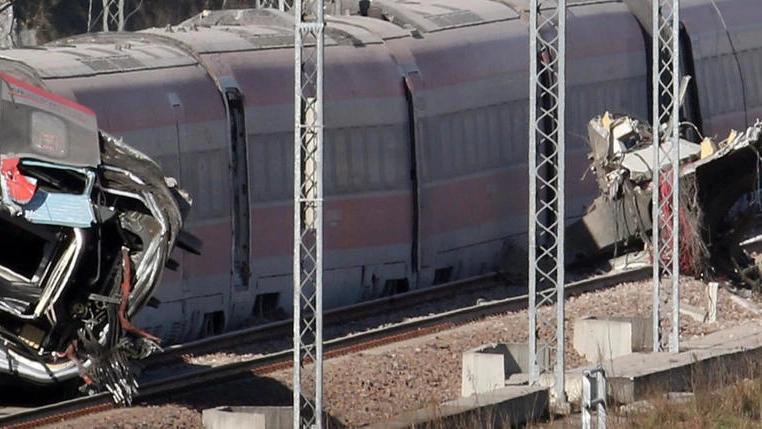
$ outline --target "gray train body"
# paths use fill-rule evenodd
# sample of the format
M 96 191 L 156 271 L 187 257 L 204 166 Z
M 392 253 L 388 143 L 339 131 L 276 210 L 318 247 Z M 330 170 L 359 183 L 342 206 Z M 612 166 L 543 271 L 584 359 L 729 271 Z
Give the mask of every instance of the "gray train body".
M 373 16 L 331 16 L 327 17 L 325 63 L 325 249 L 324 300 L 326 309 L 489 272 L 508 264 L 526 264 L 509 250 L 525 246 L 528 220 L 528 1 L 452 0 L 373 0 Z M 35 48 L 3 51 L 0 69 L 94 110 L 100 127 L 152 157 L 191 194 L 195 202 L 185 228 L 205 242 L 200 257 L 175 251 L 177 271 L 167 271 L 155 295 L 161 305 L 143 310 L 135 323 L 172 343 L 236 327 L 251 318 L 290 314 L 292 301 L 293 83 L 294 70 L 293 19 L 289 14 L 267 9 L 208 11 L 178 26 L 130 33 L 87 34 Z M 589 166 L 585 128 L 590 118 L 606 110 L 649 118 L 650 39 L 626 4 L 616 1 L 569 1 L 567 27 L 567 214 L 578 219 L 597 193 L 594 177 L 583 178 Z M 762 114 L 762 3 L 757 0 L 714 0 L 682 0 L 684 70 L 693 76 L 685 114 L 708 135 L 746 127 Z

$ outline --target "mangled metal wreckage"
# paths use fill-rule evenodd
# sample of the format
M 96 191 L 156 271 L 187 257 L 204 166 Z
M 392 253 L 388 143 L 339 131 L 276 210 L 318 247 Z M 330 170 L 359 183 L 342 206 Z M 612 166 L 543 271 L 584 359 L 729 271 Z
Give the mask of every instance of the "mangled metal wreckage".
M 743 132 L 730 131 L 728 136 L 720 141 L 710 138 L 696 138 L 700 142 L 691 142 L 684 138 L 679 138 L 679 209 L 678 213 L 680 257 L 679 264 L 681 273 L 709 279 L 723 279 L 735 284 L 759 288 L 760 276 L 758 267 L 740 244 L 745 237 L 754 232 L 755 221 L 761 212 L 760 195 L 762 164 L 760 157 L 762 123 L 758 122 Z M 567 229 L 568 240 L 567 259 L 573 265 L 644 251 L 652 259 L 652 192 L 660 192 L 663 202 L 671 192 L 671 163 L 664 157 L 658 186 L 652 182 L 654 151 L 651 125 L 631 116 L 606 114 L 591 119 L 588 125 L 591 167 L 596 177 L 600 193 L 584 217 Z M 671 249 L 672 225 L 658 224 L 662 248 Z M 666 138 L 660 143 L 663 151 L 671 153 L 671 139 Z M 663 210 L 672 210 L 671 202 L 662 205 Z M 662 255 L 663 262 L 669 263 L 670 256 Z
M 48 385 L 82 377 L 88 390 L 109 390 L 116 401 L 128 403 L 137 386 L 128 367 L 128 359 L 144 357 L 157 349 L 158 339 L 132 325 L 129 320 L 149 302 L 179 235 L 190 201 L 160 170 L 149 158 L 107 134 L 98 131 L 95 114 L 88 109 L 9 76 L 0 74 L 0 159 L 1 163 L 0 244 L 0 376 L 5 384 L 14 383 Z

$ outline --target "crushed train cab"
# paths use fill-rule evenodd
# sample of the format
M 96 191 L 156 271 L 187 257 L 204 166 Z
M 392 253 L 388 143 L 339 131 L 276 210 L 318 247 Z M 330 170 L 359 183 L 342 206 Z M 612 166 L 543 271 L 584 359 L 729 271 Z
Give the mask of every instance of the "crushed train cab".
M 95 114 L 91 110 L 7 75 L 0 74 L 0 191 L 0 376 L 8 381 L 47 385 L 80 376 L 92 390 L 109 390 L 118 402 L 129 402 L 137 386 L 127 366 L 127 359 L 143 357 L 158 349 L 157 338 L 134 327 L 129 320 L 149 302 L 180 234 L 184 218 L 190 207 L 190 199 L 171 178 L 166 178 L 152 160 L 119 140 L 98 131 Z
M 758 235 L 762 220 L 758 215 L 760 208 L 760 152 L 762 148 L 762 123 L 758 120 L 744 131 L 729 130 L 727 137 L 721 140 L 706 136 L 695 142 L 679 137 L 678 193 L 680 200 L 678 208 L 680 257 L 679 266 L 681 273 L 707 279 L 721 279 L 756 290 L 762 289 L 762 273 L 754 260 L 740 243 L 751 236 Z M 649 250 L 647 263 L 652 263 L 654 245 L 652 241 L 654 224 L 659 226 L 660 247 L 671 250 L 672 224 L 653 220 L 652 193 L 658 190 L 663 198 L 671 192 L 671 167 L 663 155 L 659 182 L 654 184 L 654 147 L 660 146 L 663 153 L 672 154 L 672 141 L 663 134 L 658 146 L 654 144 L 652 126 L 632 116 L 608 113 L 592 118 L 588 125 L 591 168 L 598 182 L 599 194 L 590 207 L 586 215 L 568 227 L 566 257 L 571 266 L 589 264 L 614 257 Z M 671 200 L 662 203 L 661 210 L 666 213 L 674 210 Z M 665 264 L 670 262 L 669 256 L 662 255 Z

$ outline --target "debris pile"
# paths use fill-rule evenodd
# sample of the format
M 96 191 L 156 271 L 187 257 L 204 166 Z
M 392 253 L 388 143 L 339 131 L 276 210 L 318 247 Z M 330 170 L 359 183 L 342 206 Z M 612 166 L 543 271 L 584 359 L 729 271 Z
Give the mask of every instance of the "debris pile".
M 679 138 L 679 210 L 677 214 L 680 232 L 681 273 L 708 278 L 722 278 L 743 283 L 758 289 L 760 277 L 759 270 L 739 244 L 749 233 L 762 208 L 760 202 L 760 152 L 762 125 L 759 121 L 744 132 L 731 131 L 728 137 L 718 142 L 711 138 L 704 138 L 698 143 Z M 588 124 L 591 170 L 595 175 L 600 193 L 584 217 L 568 228 L 567 260 L 572 266 L 587 264 L 632 252 L 653 248 L 652 231 L 654 225 L 652 205 L 653 192 L 657 189 L 661 196 L 661 211 L 668 213 L 673 209 L 671 201 L 664 201 L 666 195 L 671 195 L 671 163 L 668 156 L 661 156 L 658 187 L 653 182 L 654 145 L 651 125 L 627 115 L 613 115 L 608 113 L 592 119 Z M 672 241 L 672 226 L 659 221 L 659 232 L 662 249 Z M 658 146 L 664 154 L 672 154 L 672 138 L 664 138 Z

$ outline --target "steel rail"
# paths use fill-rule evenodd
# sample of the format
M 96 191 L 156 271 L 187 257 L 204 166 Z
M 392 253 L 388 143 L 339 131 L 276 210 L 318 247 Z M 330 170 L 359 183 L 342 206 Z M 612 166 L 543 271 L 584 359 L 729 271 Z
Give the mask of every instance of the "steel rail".
M 331 358 L 375 347 L 442 331 L 487 317 L 528 308 L 528 298 L 527 294 L 478 304 L 472 306 L 418 318 L 326 341 L 325 346 L 325 358 Z M 245 373 L 260 376 L 292 366 L 292 349 L 214 367 L 206 367 L 178 375 L 155 380 L 142 384 L 133 403 L 139 403 L 195 388 L 207 386 L 213 382 L 222 382 L 236 378 Z M 93 413 L 105 411 L 115 407 L 108 392 L 75 399 L 28 410 L 0 417 L 0 427 L 19 428 L 30 428 L 58 422 Z M 624 282 L 646 279 L 651 271 L 649 266 L 595 277 L 571 283 L 565 287 L 567 296 L 572 296 L 612 286 Z M 251 333 L 257 330 L 246 330 Z
M 386 297 L 363 302 L 325 312 L 324 317 L 324 324 L 326 328 L 356 321 L 360 319 L 386 314 L 393 311 L 400 311 L 439 299 L 452 298 L 454 294 L 465 294 L 493 288 L 500 281 L 501 275 L 493 272 L 488 274 L 448 283 L 428 288 L 419 289 Z M 152 366 L 180 361 L 183 356 L 217 352 L 228 345 L 238 347 L 259 342 L 290 337 L 292 333 L 292 319 L 287 319 L 206 338 L 167 348 L 162 352 L 153 355 L 141 361 L 141 365 Z

